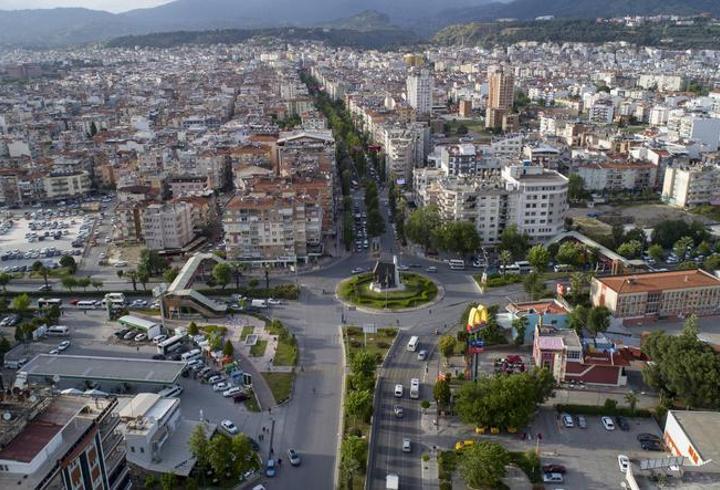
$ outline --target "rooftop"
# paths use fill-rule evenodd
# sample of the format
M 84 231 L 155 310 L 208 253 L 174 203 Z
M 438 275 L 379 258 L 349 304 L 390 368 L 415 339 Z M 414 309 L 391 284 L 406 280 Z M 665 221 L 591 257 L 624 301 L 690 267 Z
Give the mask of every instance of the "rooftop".
M 599 278 L 595 279 L 608 288 L 619 293 L 633 293 L 650 291 L 655 290 L 674 290 L 705 287 L 720 287 L 720 279 L 704 271 L 699 270 L 685 270 L 622 275 Z
M 673 415 L 699 454 L 703 461 L 720 461 L 720 432 L 717 431 L 720 427 L 720 413 L 711 411 L 687 411 L 671 410 L 669 413 Z M 712 465 L 717 468 L 716 463 Z
M 56 375 L 63 379 L 90 379 L 98 381 L 106 380 L 111 381 L 123 381 L 131 383 L 170 384 L 175 382 L 186 365 L 182 362 L 159 361 L 140 359 L 116 358 L 96 356 L 51 355 L 41 354 L 34 358 L 22 368 L 22 372 L 27 372 L 29 376 L 42 377 L 52 377 Z

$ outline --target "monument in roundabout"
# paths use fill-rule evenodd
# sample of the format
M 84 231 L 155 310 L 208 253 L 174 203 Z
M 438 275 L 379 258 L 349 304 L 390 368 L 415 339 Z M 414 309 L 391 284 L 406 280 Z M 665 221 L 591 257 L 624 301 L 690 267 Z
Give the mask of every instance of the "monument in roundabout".
M 373 277 L 369 287 L 370 290 L 377 293 L 383 293 L 399 291 L 404 291 L 405 287 L 401 281 L 399 272 L 397 256 L 393 255 L 392 261 L 380 259 L 376 263 L 372 271 Z

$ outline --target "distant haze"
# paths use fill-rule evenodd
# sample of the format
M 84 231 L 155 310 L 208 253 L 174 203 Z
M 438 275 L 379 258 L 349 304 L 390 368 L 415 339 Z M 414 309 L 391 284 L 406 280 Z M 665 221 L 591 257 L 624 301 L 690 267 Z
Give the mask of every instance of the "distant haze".
M 122 12 L 132 10 L 132 9 L 153 7 L 167 3 L 173 0 L 0 0 L 0 10 L 36 9 L 40 9 L 62 7 L 81 7 L 90 9 L 107 11 L 112 12 Z

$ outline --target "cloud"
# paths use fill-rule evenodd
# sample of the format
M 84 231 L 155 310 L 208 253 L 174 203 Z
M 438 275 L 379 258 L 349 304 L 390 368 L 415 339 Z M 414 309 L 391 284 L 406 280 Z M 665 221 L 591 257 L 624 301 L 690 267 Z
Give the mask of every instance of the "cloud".
M 113 12 L 120 12 L 140 8 L 152 7 L 166 3 L 172 0 L 0 0 L 0 10 L 33 9 L 63 7 L 82 7 L 97 10 L 103 10 Z

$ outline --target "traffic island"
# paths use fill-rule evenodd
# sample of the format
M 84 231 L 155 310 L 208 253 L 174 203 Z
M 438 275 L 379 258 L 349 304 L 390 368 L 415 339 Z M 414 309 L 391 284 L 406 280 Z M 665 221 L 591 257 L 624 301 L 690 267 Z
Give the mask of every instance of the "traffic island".
M 400 274 L 400 279 L 403 286 L 402 290 L 396 290 L 381 292 L 376 291 L 373 287 L 374 277 L 373 273 L 360 274 L 340 282 L 337 288 L 336 293 L 338 298 L 349 305 L 378 310 L 390 310 L 395 311 L 416 308 L 433 302 L 438 294 L 438 286 L 430 279 L 419 274 L 405 272 Z

